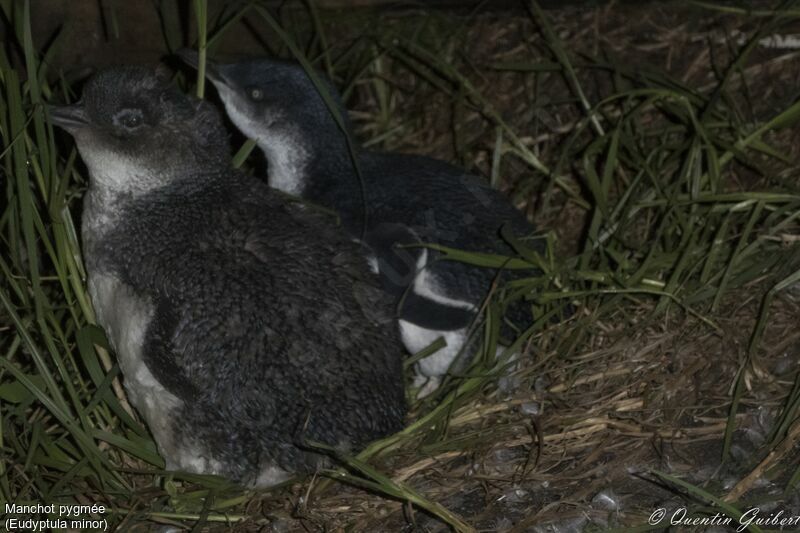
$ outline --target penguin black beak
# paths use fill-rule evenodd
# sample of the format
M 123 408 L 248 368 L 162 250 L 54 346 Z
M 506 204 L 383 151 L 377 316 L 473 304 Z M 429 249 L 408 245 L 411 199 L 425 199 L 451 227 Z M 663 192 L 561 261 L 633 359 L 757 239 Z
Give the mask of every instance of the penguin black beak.
M 227 81 L 222 74 L 216 63 L 207 59 L 205 61 L 206 66 L 205 75 L 212 83 L 228 85 Z M 197 69 L 199 65 L 199 54 L 195 50 L 188 48 L 182 48 L 176 52 L 179 58 L 183 60 L 187 64 Z
M 80 102 L 76 104 L 63 106 L 53 106 L 51 105 L 47 107 L 51 123 L 64 129 L 68 132 L 72 134 L 83 128 L 89 124 L 89 120 L 83 105 Z

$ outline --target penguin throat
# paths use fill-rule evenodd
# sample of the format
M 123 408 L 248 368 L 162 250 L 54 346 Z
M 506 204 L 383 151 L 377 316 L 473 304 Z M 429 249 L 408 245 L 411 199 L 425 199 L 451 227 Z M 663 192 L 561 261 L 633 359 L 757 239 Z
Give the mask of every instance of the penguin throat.
M 316 198 L 320 192 L 350 186 L 355 177 L 355 173 L 346 139 L 335 124 L 331 131 L 321 127 L 318 132 L 298 127 L 259 132 L 257 143 L 263 152 L 268 163 L 268 180 L 270 186 L 289 194 L 308 198 L 314 201 L 322 201 L 322 198 Z
M 307 174 L 312 156 L 311 149 L 304 143 L 300 141 L 302 137 L 294 132 L 284 132 L 278 135 L 259 136 L 257 143 L 266 156 L 268 167 L 268 181 L 270 186 L 291 195 L 302 196 L 307 182 Z
M 106 150 L 95 148 L 90 145 L 84 146 L 78 143 L 80 153 L 89 171 L 91 188 L 104 198 L 113 198 L 129 196 L 138 196 L 163 185 L 171 179 L 172 168 L 166 166 L 157 172 L 122 154 L 114 153 Z

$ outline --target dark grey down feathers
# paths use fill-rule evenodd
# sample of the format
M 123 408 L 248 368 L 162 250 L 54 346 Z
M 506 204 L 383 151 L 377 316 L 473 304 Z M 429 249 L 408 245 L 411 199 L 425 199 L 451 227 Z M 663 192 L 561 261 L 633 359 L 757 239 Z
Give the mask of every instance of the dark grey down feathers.
M 183 95 L 146 69 L 128 67 L 102 71 L 87 84 L 82 105 L 53 109 L 52 120 L 72 133 L 92 178 L 85 202 L 83 236 L 91 295 L 100 320 L 118 354 L 132 401 L 146 419 L 170 468 L 222 475 L 250 485 L 271 485 L 292 473 L 313 470 L 320 457 L 312 452 L 314 441 L 350 451 L 401 428 L 405 411 L 400 342 L 392 318 L 393 306 L 379 288 L 357 245 L 335 228 L 332 220 L 229 167 L 226 138 L 218 115 L 207 103 Z

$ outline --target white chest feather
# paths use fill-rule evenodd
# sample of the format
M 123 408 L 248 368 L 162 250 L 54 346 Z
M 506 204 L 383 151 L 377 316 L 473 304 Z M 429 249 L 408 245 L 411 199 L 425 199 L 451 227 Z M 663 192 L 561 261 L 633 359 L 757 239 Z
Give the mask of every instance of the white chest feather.
M 116 354 L 123 374 L 124 384 L 131 402 L 145 419 L 155 438 L 163 455 L 169 457 L 175 445 L 172 433 L 172 413 L 182 405 L 182 401 L 166 390 L 150 371 L 143 359 L 143 347 L 147 330 L 155 313 L 151 302 L 134 294 L 131 288 L 126 285 L 114 276 L 100 273 L 92 273 L 89 278 L 88 288 L 96 313 L 98 322 L 105 330 L 110 343 Z
M 304 175 L 307 158 L 307 152 L 303 145 L 295 141 L 294 137 L 290 135 L 282 135 L 280 136 L 270 136 L 267 140 L 257 139 L 258 145 L 264 151 L 268 164 L 269 185 L 288 194 L 298 196 L 302 194 L 304 186 Z

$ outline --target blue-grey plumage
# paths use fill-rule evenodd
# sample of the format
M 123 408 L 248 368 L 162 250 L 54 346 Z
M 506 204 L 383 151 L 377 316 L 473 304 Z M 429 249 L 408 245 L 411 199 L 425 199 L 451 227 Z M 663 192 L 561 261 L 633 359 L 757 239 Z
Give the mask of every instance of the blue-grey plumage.
M 350 451 L 401 428 L 405 411 L 401 350 L 391 299 L 385 296 L 358 246 L 330 218 L 273 190 L 258 180 L 231 169 L 226 135 L 218 113 L 209 103 L 184 95 L 145 67 L 119 67 L 97 73 L 86 85 L 81 104 L 51 109 L 51 120 L 71 132 L 91 177 L 85 199 L 82 232 L 90 295 L 97 314 L 118 357 L 130 400 L 147 422 L 169 469 L 222 475 L 245 484 L 268 487 L 295 473 L 312 470 L 321 458 L 308 443 L 319 442 Z
M 535 229 L 507 198 L 484 181 L 448 163 L 423 156 L 356 150 L 364 188 L 354 169 L 345 131 L 351 136 L 345 107 L 332 83 L 320 72 L 315 76 L 334 104 L 331 110 L 307 72 L 298 64 L 271 59 L 255 59 L 229 64 L 208 63 L 206 73 L 217 89 L 231 120 L 246 135 L 256 141 L 267 157 L 270 185 L 338 211 L 351 234 L 364 240 L 377 256 L 373 262 L 391 292 L 406 295 L 399 310 L 401 332 L 408 350 L 415 353 L 443 335 L 448 347 L 421 361 L 417 369 L 425 376 L 440 376 L 446 372 L 464 344 L 468 329 L 498 272 L 451 261 L 436 261 L 440 254 L 420 248 L 400 254 L 394 245 L 421 242 L 486 253 L 513 255 L 515 250 L 500 236 L 500 228 L 507 223 L 513 235 L 528 236 Z M 506 317 L 522 328 L 530 323 L 530 311 L 522 303 L 511 309 Z M 185 50 L 181 55 L 190 64 L 196 63 L 196 54 Z

